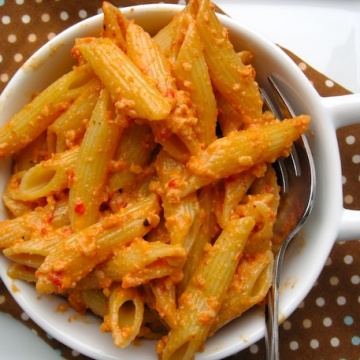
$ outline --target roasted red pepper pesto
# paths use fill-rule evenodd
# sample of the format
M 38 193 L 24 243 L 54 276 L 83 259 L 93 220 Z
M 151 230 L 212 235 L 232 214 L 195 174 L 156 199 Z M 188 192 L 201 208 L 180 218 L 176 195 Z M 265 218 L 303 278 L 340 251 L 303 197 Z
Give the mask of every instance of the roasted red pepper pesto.
M 86 210 L 84 204 L 81 202 L 80 202 L 76 204 L 74 210 L 76 214 L 81 216 L 84 215 Z

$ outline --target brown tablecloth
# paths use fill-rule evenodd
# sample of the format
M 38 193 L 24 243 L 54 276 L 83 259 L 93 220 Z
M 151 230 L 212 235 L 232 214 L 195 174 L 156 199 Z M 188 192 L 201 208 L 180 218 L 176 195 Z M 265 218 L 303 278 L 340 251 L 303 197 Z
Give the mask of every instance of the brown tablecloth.
M 280 346 L 282 359 L 333 359 L 360 360 L 360 241 L 335 244 L 326 264 L 316 284 L 300 306 L 280 327 Z M 0 0 L 0 91 L 2 91 L 15 72 L 30 55 L 49 39 L 71 25 L 99 12 L 102 0 Z M 344 206 L 351 209 L 360 209 L 360 124 L 339 129 L 338 136 L 343 167 L 344 189 Z M 0 279 L 0 311 L 8 313 L 27 326 L 36 330 L 37 334 L 67 359 L 85 359 L 87 358 L 75 352 L 53 339 L 49 339 L 43 331 L 26 316 L 22 316 L 23 312 L 14 301 Z M 348 91 L 316 71 L 290 53 L 289 54 L 305 73 L 318 91 L 321 96 L 328 96 L 346 94 Z M 264 345 L 262 340 L 240 353 L 231 357 L 231 359 L 264 359 Z M 125 6 L 155 1 L 113 0 L 112 3 L 117 6 Z M 2 353 L 0 348 L 0 358 L 6 358 L 6 354 Z M 164 2 L 173 3 L 177 0 Z

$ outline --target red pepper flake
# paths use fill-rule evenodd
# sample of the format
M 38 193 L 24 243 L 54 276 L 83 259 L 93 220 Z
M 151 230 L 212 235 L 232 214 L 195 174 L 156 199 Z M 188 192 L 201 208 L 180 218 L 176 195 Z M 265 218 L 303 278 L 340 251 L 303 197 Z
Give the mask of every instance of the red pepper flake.
M 58 272 L 50 272 L 49 274 L 49 278 L 52 283 L 59 289 L 63 288 L 62 287 L 62 274 Z
M 169 181 L 168 186 L 172 188 L 176 186 L 176 179 L 173 179 Z
M 69 236 L 73 233 L 71 229 L 69 228 L 65 228 L 62 230 L 62 234 L 67 237 L 68 236 Z
M 174 91 L 172 89 L 168 89 L 168 90 L 167 94 L 169 98 L 174 99 L 175 97 Z
M 77 215 L 81 216 L 85 214 L 85 205 L 81 202 L 80 202 L 76 204 L 74 210 Z
M 45 222 L 49 223 L 50 224 L 54 219 L 54 213 L 52 212 L 50 213 L 49 213 L 45 220 Z

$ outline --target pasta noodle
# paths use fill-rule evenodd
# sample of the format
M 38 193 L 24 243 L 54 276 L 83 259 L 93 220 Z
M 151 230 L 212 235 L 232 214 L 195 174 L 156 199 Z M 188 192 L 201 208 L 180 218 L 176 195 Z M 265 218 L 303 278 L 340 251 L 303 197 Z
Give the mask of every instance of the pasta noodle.
M 252 61 L 252 53 L 246 49 L 234 49 L 209 0 L 191 0 L 158 34 L 150 34 L 134 21 L 126 19 L 119 8 L 103 1 L 103 27 L 98 36 L 76 39 L 71 54 L 77 63 L 73 69 L 41 92 L 0 129 L 0 158 L 12 157 L 13 172 L 3 192 L 3 200 L 10 216 L 0 224 L 0 248 L 11 263 L 8 272 L 9 277 L 31 283 L 40 294 L 56 294 L 66 297 L 70 305 L 80 312 L 91 311 L 102 319 L 101 331 L 111 333 L 115 347 L 124 348 L 138 338 L 157 339 L 156 351 L 161 360 L 191 359 L 202 350 L 207 339 L 223 326 L 263 300 L 270 286 L 274 256 L 282 240 L 273 235 L 279 215 L 280 190 L 272 163 L 290 153 L 293 142 L 307 130 L 311 117 L 303 115 L 281 121 L 263 107 Z
M 26 106 L 21 110 L 9 121 L 5 125 L 0 132 L 0 158 L 6 157 L 16 152 L 34 140 L 64 111 L 68 108 L 71 103 L 81 92 L 84 85 L 93 73 L 88 65 L 84 65 L 76 68 L 62 77 L 37 96 Z

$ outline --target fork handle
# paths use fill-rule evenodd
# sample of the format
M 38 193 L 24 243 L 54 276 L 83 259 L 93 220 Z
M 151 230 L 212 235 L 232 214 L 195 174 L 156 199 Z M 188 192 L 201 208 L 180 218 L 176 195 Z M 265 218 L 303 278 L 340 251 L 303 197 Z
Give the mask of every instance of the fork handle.
M 279 342 L 278 325 L 278 321 L 277 317 L 278 313 L 277 309 L 278 307 L 278 298 L 279 297 L 275 296 L 276 289 L 273 287 L 277 286 L 274 284 L 269 290 L 267 294 L 265 310 L 265 326 L 266 324 L 265 333 L 266 357 L 267 360 L 279 360 Z
M 265 336 L 266 356 L 266 360 L 279 360 L 279 301 L 279 297 L 280 275 L 284 254 L 288 243 L 285 242 L 275 257 L 272 278 L 273 280 L 272 285 L 267 293 L 265 311 Z

